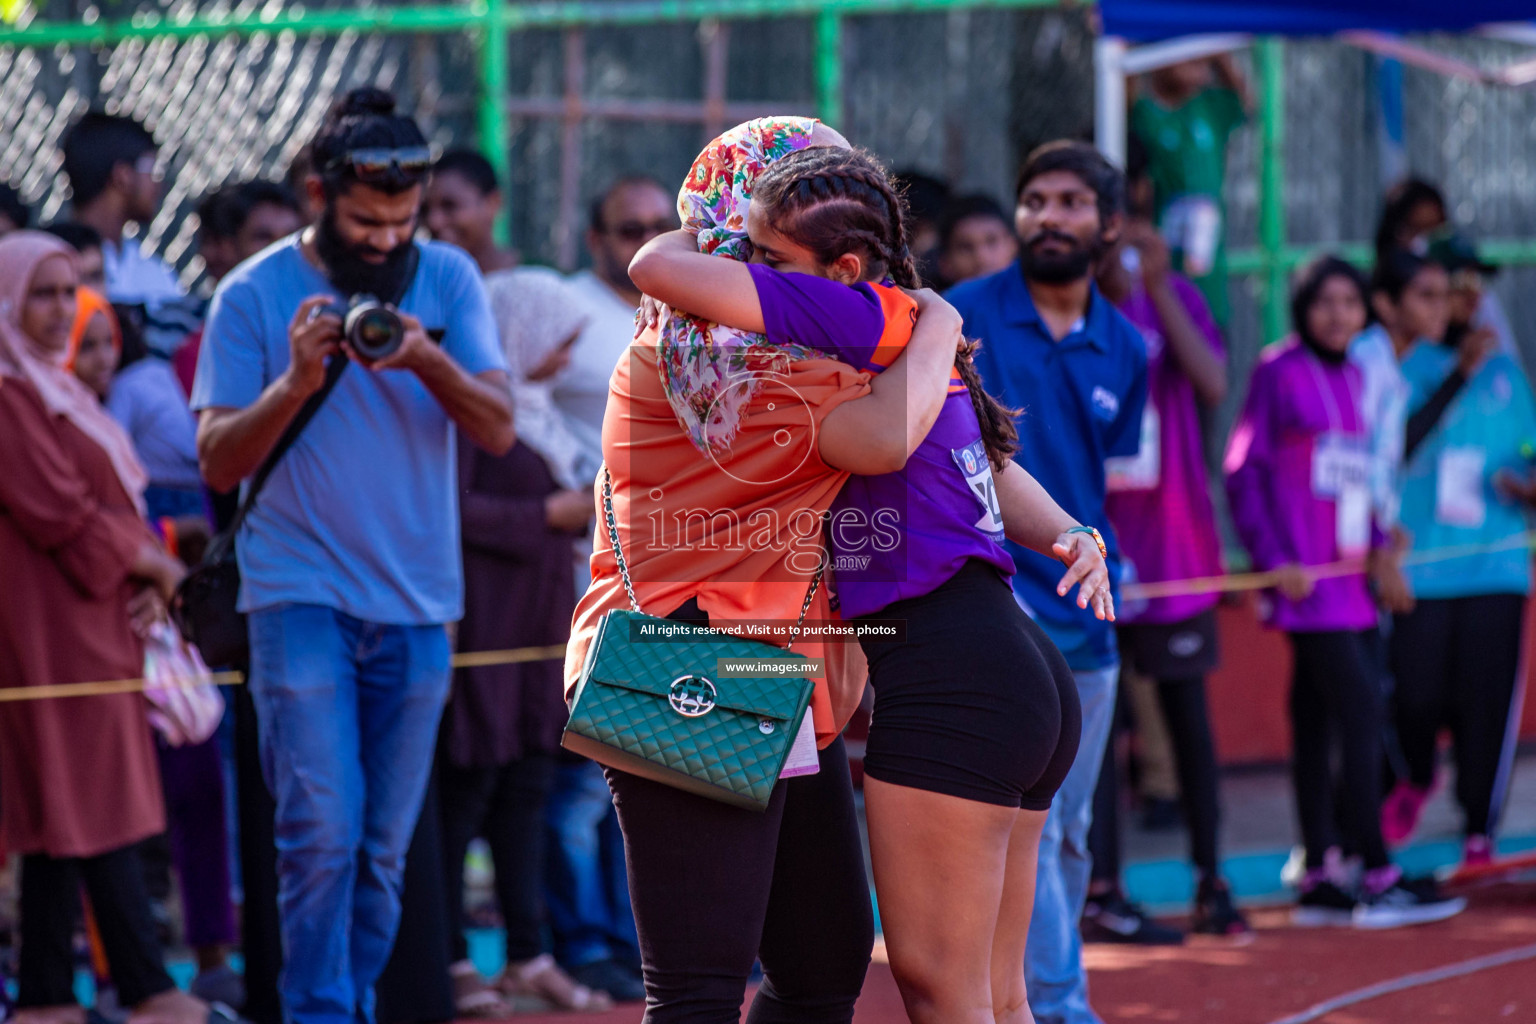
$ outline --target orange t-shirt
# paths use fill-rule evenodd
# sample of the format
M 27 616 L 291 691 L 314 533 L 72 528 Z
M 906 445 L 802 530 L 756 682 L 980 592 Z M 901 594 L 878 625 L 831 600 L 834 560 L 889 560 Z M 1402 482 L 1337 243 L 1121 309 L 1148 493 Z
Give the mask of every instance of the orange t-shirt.
M 641 609 L 665 617 L 692 598 L 715 623 L 771 620 L 794 623 L 822 548 L 820 521 L 850 474 L 824 464 L 815 439 L 825 417 L 841 403 L 867 395 L 871 375 L 829 358 L 791 361 L 781 356 L 763 356 L 755 367 L 764 382 L 742 413 L 739 431 L 728 453 L 714 458 L 699 451 L 681 427 L 667 399 L 657 371 L 656 332 L 651 330 L 632 346 L 612 375 L 601 444 L 612 482 L 619 537 Z M 819 747 L 834 741 L 860 702 L 868 670 L 858 641 L 828 643 L 814 639 L 797 642 L 793 650 L 811 658 L 826 657 L 827 676 L 816 680 L 811 709 Z M 566 694 L 571 695 L 602 614 L 629 606 L 607 535 L 600 478 L 595 489 L 598 540 L 591 561 L 592 585 L 577 605 L 566 660 Z M 807 620 L 835 620 L 823 585 L 807 613 Z

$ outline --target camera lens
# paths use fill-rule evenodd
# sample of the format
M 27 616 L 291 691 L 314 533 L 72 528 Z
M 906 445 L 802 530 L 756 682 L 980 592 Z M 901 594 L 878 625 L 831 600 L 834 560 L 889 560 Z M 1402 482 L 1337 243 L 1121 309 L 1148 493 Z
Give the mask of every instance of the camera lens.
M 398 350 L 403 342 L 404 326 L 398 315 L 375 301 L 355 305 L 346 319 L 345 332 L 349 344 L 360 356 L 370 361 L 376 361 L 386 358 Z

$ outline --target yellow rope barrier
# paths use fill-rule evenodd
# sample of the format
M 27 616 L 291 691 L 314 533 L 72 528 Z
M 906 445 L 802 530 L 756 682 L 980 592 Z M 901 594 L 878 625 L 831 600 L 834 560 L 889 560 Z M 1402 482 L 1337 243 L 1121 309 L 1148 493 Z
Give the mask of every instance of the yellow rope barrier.
M 462 653 L 454 656 L 453 667 L 458 668 L 484 667 L 555 659 L 564 657 L 566 650 L 566 644 L 532 647 L 492 651 Z
M 48 699 L 110 695 L 143 692 L 146 680 L 140 678 L 25 687 L 0 688 L 0 703 Z M 456 668 L 485 667 L 564 658 L 566 644 L 499 650 L 461 653 L 453 657 L 452 666 Z M 211 673 L 211 683 L 221 686 L 242 684 L 246 678 L 239 670 Z
M 1274 586 L 1278 580 L 1274 572 L 1253 572 L 1179 580 L 1126 584 L 1120 588 L 1120 600 L 1141 600 L 1214 593 L 1239 592 L 1263 589 Z M 1536 531 L 1515 535 L 1500 542 L 1462 545 L 1410 553 L 1404 557 L 1402 565 L 1424 565 L 1470 556 L 1536 547 Z M 1366 571 L 1364 559 L 1357 558 L 1318 565 L 1303 566 L 1307 575 L 1315 580 L 1362 574 Z
M 58 698 L 96 696 L 140 692 L 146 687 L 143 678 L 23 687 L 0 688 L 0 703 Z M 212 681 L 217 685 L 235 685 L 244 681 L 243 673 L 234 671 L 212 673 Z
M 1252 591 L 1274 586 L 1278 580 L 1273 572 L 1256 572 L 1148 583 L 1131 583 L 1121 587 L 1121 600 L 1141 600 L 1201 594 Z M 142 692 L 145 684 L 143 678 L 37 686 L 0 688 L 0 703 Z M 486 667 L 557 659 L 565 657 L 565 644 L 455 654 L 451 662 L 454 668 Z M 1422 565 L 1469 556 L 1536 547 L 1536 530 L 1490 544 L 1472 544 L 1410 553 L 1403 558 L 1404 565 Z M 1354 559 L 1303 567 L 1313 580 L 1361 574 L 1366 570 L 1363 559 Z M 243 674 L 234 670 L 211 674 L 214 685 L 238 685 L 244 682 Z

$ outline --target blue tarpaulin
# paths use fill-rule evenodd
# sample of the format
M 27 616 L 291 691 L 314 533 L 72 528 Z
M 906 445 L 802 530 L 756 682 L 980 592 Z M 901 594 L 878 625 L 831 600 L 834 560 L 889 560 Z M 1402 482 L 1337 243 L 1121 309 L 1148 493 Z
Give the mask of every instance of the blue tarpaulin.
M 1099 0 L 1105 34 L 1145 42 L 1203 33 L 1234 32 L 1289 35 L 1326 35 L 1349 30 L 1374 30 L 1395 32 L 1462 31 L 1487 23 L 1531 20 L 1533 0 L 1290 0 Z

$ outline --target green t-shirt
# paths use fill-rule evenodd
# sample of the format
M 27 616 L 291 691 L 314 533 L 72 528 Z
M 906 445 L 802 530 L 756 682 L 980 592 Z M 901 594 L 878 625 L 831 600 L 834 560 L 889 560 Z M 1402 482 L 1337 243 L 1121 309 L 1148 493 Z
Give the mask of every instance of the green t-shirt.
M 1198 285 L 1219 325 L 1225 325 L 1230 315 L 1226 276 L 1224 209 L 1222 203 L 1228 139 L 1247 120 L 1239 94 L 1228 88 L 1212 88 L 1202 91 L 1177 108 L 1170 108 L 1146 93 L 1137 99 L 1130 112 L 1130 128 L 1148 150 L 1148 174 L 1154 186 L 1157 219 L 1172 249 L 1176 267 Z

